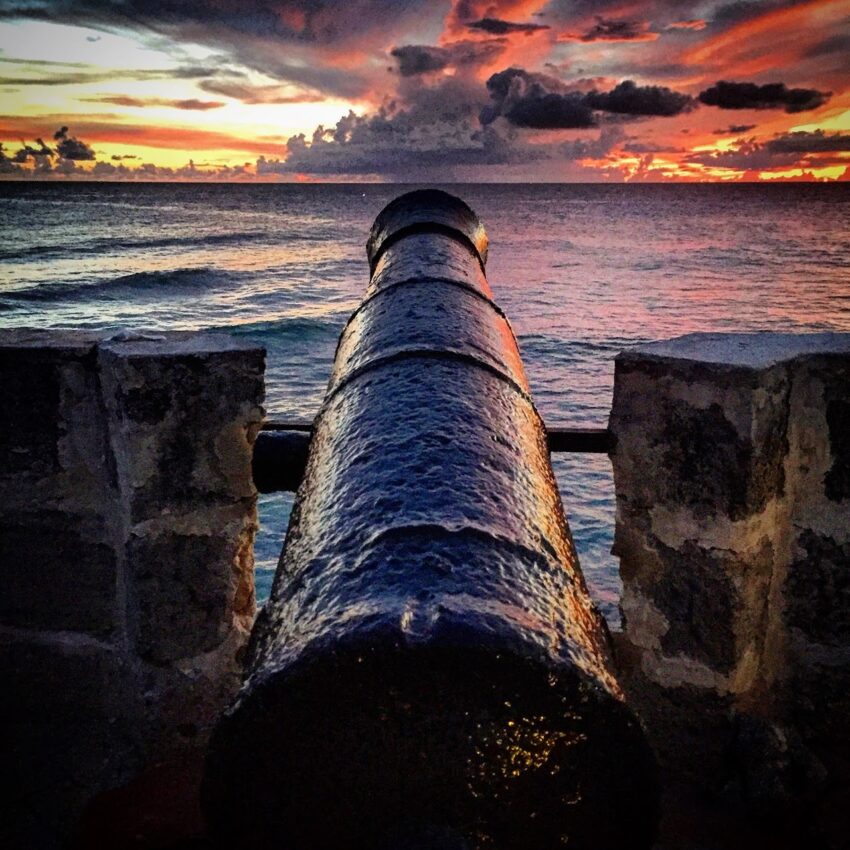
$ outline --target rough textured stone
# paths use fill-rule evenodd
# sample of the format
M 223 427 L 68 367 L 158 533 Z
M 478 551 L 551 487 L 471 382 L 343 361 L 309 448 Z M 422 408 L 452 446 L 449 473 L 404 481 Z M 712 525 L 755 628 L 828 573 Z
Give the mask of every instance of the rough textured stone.
M 47 332 L 12 330 L 0 334 L 0 377 L 4 408 L 0 423 L 0 623 L 40 628 L 80 630 L 103 635 L 117 627 L 115 619 L 117 571 L 111 511 L 115 496 L 112 479 L 113 465 L 101 413 L 94 337 L 89 333 Z
M 251 448 L 262 417 L 263 351 L 221 336 L 201 334 L 123 335 L 107 341 L 89 332 L 0 331 L 0 373 L 4 402 L 0 425 L 0 671 L 4 684 L 0 705 L 0 749 L 16 771 L 9 816 L 0 823 L 2 846 L 57 847 L 66 842 L 82 810 L 96 795 L 129 782 L 141 772 L 155 785 L 160 763 L 178 764 L 198 755 L 216 718 L 238 688 L 244 651 L 254 612 L 252 540 L 256 526 L 256 496 L 251 477 Z M 103 847 L 104 830 L 90 824 Z
M 252 548 L 255 525 L 239 517 L 228 517 L 220 512 L 221 524 L 219 533 L 196 534 L 168 531 L 148 536 L 132 535 L 127 547 L 127 559 L 132 572 L 137 647 L 141 656 L 160 664 L 198 655 L 213 649 L 223 641 L 233 627 L 232 616 L 242 618 L 244 628 L 249 628 L 253 617 L 252 568 Z
M 617 504 L 615 550 L 622 562 L 624 631 L 618 643 L 628 692 L 641 713 L 669 775 L 688 775 L 701 786 L 725 791 L 760 809 L 784 810 L 839 782 L 850 731 L 850 335 L 697 334 L 631 349 L 617 358 L 611 427 L 618 441 L 613 458 Z

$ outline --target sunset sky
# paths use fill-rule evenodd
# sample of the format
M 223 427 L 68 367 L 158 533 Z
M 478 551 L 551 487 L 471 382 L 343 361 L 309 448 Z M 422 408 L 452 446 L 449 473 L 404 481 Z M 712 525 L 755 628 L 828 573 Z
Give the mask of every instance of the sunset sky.
M 564 181 L 850 179 L 850 0 L 594 0 L 409 2 L 397 0 L 327 3 L 317 0 L 0 0 L 0 178 L 225 180 Z

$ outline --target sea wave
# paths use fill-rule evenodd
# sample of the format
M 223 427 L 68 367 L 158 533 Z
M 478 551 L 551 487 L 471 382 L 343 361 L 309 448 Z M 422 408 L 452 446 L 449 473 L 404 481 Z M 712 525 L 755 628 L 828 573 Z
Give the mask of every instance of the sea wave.
M 345 320 L 338 317 L 292 316 L 270 321 L 255 322 L 233 325 L 213 326 L 208 330 L 224 332 L 234 335 L 245 336 L 265 344 L 295 339 L 302 341 L 308 341 L 312 339 L 337 339 Z
M 0 262 L 17 261 L 28 259 L 53 259 L 118 253 L 136 250 L 153 250 L 165 248 L 208 247 L 242 243 L 273 242 L 277 244 L 299 241 L 318 241 L 323 235 L 309 232 L 272 232 L 260 229 L 260 231 L 196 234 L 150 238 L 117 238 L 113 236 L 98 238 L 71 244 L 40 244 L 0 249 Z
M 0 293 L 0 303 L 7 307 L 16 302 L 57 303 L 71 301 L 127 299 L 150 293 L 158 299 L 187 294 L 205 292 L 230 283 L 234 274 L 210 267 L 195 267 L 134 273 L 113 278 L 100 279 L 84 283 L 48 283 L 26 288 L 7 290 Z

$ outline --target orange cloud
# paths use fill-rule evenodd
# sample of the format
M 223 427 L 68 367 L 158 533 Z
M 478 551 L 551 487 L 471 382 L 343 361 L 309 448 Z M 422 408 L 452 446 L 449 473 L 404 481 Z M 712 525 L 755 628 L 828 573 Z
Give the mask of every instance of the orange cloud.
M 122 144 L 185 151 L 188 155 L 197 150 L 215 150 L 238 151 L 258 155 L 281 155 L 282 145 L 251 138 L 245 138 L 225 133 L 178 126 L 131 125 L 104 121 L 101 115 L 95 116 L 75 115 L 73 119 L 73 131 L 86 138 L 90 144 Z M 68 115 L 41 115 L 37 119 L 8 115 L 0 115 L 0 140 L 17 141 L 22 138 L 36 138 L 51 134 L 54 128 L 69 123 Z
M 804 56 L 811 40 L 804 36 L 821 32 L 841 23 L 847 16 L 847 0 L 810 0 L 805 3 L 769 12 L 753 19 L 747 20 L 687 50 L 683 55 L 683 61 L 688 64 L 721 69 L 734 69 L 734 73 L 740 77 L 756 75 L 777 68 L 786 68 L 795 60 Z

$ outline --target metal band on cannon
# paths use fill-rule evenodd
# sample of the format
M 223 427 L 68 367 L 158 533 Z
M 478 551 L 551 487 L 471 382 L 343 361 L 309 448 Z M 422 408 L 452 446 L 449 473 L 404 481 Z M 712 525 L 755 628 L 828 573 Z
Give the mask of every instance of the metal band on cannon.
M 204 789 L 206 815 L 219 839 L 241 848 L 358 848 L 449 846 L 498 850 L 646 847 L 657 817 L 653 758 L 615 680 L 606 625 L 588 597 L 549 461 L 546 433 L 533 403 L 512 328 L 493 300 L 484 272 L 488 237 L 467 205 L 440 191 L 411 192 L 388 205 L 377 218 L 367 245 L 372 274 L 366 298 L 343 330 L 327 396 L 315 423 L 305 475 L 298 492 L 272 593 L 254 628 L 244 687 L 213 736 Z

